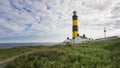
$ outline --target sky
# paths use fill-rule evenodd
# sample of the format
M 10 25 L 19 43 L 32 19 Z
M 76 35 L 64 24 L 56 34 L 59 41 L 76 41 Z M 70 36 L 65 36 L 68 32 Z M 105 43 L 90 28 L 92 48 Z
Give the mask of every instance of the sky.
M 104 27 L 106 28 L 107 32 L 107 36 L 120 36 L 120 0 L 0 0 L 0 43 L 11 42 L 15 42 L 13 43 L 20 42 L 61 42 L 65 40 L 67 36 L 71 38 L 72 34 L 72 19 L 73 11 L 75 10 L 77 11 L 79 26 L 79 34 L 81 35 L 85 34 L 87 37 L 97 39 L 95 38 L 100 38 L 104 37 Z

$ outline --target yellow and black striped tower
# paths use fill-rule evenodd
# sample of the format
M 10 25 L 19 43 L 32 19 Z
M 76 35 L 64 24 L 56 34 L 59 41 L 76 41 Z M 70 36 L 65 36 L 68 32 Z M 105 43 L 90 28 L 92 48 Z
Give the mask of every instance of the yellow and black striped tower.
M 74 38 L 78 36 L 76 35 L 79 35 L 78 28 L 78 17 L 76 13 L 76 11 L 74 11 L 73 14 L 72 19 L 73 17 L 73 21 L 72 30 L 72 39 L 76 39 Z

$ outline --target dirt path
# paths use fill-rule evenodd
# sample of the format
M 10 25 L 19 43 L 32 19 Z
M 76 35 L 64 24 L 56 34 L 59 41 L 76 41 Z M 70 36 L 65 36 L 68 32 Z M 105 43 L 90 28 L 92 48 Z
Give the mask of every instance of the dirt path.
M 16 56 L 15 56 L 2 61 L 0 61 L 0 68 L 4 68 L 4 66 L 8 64 L 10 62 L 15 61 L 13 60 L 23 55 L 28 54 L 34 51 L 30 51 Z
M 0 68 L 4 68 L 5 65 L 12 61 L 16 58 L 20 56 L 16 56 L 2 61 L 0 61 Z

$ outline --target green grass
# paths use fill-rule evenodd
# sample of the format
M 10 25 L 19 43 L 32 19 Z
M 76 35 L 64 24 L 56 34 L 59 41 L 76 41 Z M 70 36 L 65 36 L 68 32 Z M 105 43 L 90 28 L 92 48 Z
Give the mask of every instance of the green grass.
M 64 45 L 52 46 L 49 47 L 47 46 L 34 48 L 36 49 L 36 51 L 26 55 L 24 55 L 16 59 L 12 62 L 8 64 L 5 68 L 120 68 L 120 39 L 118 39 L 114 40 L 104 41 L 90 42 L 78 44 Z
M 0 49 L 0 61 L 7 59 L 11 57 L 19 55 L 29 51 L 31 51 L 40 47 L 37 46 L 35 47 L 23 47 L 17 48 L 5 49 Z M 41 45 L 41 47 L 42 47 L 42 46 Z

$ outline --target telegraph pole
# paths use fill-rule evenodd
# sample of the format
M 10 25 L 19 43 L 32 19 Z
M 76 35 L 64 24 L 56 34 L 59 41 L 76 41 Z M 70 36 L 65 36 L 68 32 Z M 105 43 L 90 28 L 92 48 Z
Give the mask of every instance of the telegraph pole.
M 106 40 L 106 28 L 104 26 L 104 34 Z

